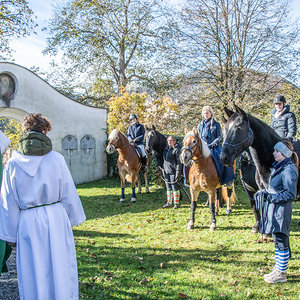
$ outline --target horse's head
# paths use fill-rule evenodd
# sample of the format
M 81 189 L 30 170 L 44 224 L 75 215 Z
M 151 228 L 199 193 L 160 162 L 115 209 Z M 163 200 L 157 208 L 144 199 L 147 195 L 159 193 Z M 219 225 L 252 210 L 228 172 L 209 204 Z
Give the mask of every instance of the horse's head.
M 231 111 L 224 107 L 224 111 L 227 115 L 229 117 L 224 126 L 223 134 L 224 138 L 224 142 L 222 147 L 222 151 L 220 157 L 222 164 L 228 167 L 233 166 L 234 160 L 246 149 L 252 144 L 254 136 L 249 124 L 249 118 L 247 114 L 241 109 L 237 106 L 235 106 L 235 112 Z
M 180 160 L 182 164 L 187 164 L 192 158 L 201 154 L 205 157 L 209 156 L 210 155 L 210 151 L 208 147 L 206 145 L 202 144 L 202 140 L 199 138 L 197 129 L 194 127 L 191 132 L 187 129 L 185 129 L 185 134 L 186 134 L 183 140 L 183 146 L 181 149 Z
M 158 142 L 158 139 L 154 125 L 153 124 L 151 128 L 147 128 L 149 127 L 145 126 L 146 131 L 145 136 L 145 144 L 146 142 L 145 150 L 149 153 L 151 152 L 154 147 Z
M 111 154 L 117 149 L 121 146 L 121 140 L 120 136 L 121 132 L 120 133 L 119 129 L 115 129 L 109 134 L 108 139 L 109 142 L 106 148 L 107 153 L 110 154 Z

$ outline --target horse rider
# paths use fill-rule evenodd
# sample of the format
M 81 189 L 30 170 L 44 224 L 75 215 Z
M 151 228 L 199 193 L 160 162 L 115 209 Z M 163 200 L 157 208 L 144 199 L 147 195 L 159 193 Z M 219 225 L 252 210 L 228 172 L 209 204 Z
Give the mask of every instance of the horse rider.
M 222 185 L 226 184 L 227 186 L 231 184 L 235 178 L 234 171 L 232 167 L 226 167 L 221 163 L 220 158 L 220 154 L 222 150 L 221 144 L 222 140 L 222 133 L 220 124 L 214 118 L 214 114 L 213 109 L 209 106 L 204 106 L 202 110 L 202 115 L 204 119 L 199 123 L 197 129 L 198 135 L 204 143 L 205 142 L 211 151 L 211 155 L 215 163 L 218 175 L 219 175 L 220 183 Z
M 135 114 L 131 114 L 129 118 L 129 120 L 131 124 L 128 129 L 127 137 L 130 143 L 140 148 L 142 157 L 141 158 L 142 166 L 145 167 L 146 165 L 146 161 L 147 157 L 144 146 L 143 142 L 145 133 L 145 129 L 143 125 L 138 122 L 137 117 Z
M 180 176 L 181 164 L 179 156 L 180 156 L 180 148 L 178 144 L 176 144 L 176 140 L 174 136 L 169 136 L 167 139 L 168 146 L 165 147 L 163 153 L 163 159 L 164 161 L 163 166 L 163 170 L 167 191 L 167 201 L 162 208 L 167 208 L 172 206 L 172 201 L 174 198 L 174 209 L 177 209 L 179 207 L 180 193 L 180 188 L 177 182 L 179 180 Z
M 285 138 L 291 141 L 295 138 L 297 127 L 295 114 L 294 113 L 290 111 L 290 106 L 286 104 L 286 100 L 284 96 L 282 95 L 276 95 L 273 102 L 275 105 L 275 109 L 272 110 L 271 113 L 272 116 L 271 127 L 280 137 Z

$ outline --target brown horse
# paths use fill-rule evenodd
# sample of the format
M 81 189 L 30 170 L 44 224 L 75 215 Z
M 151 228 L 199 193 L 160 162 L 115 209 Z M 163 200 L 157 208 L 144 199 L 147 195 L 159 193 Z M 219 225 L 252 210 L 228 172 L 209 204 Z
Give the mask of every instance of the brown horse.
M 206 192 L 209 196 L 209 207 L 211 215 L 211 221 L 210 232 L 216 229 L 215 207 L 216 189 L 220 187 L 218 174 L 208 146 L 201 139 L 198 135 L 197 129 L 194 127 L 192 131 L 185 130 L 186 135 L 183 141 L 184 146 L 182 146 L 180 158 L 183 164 L 188 164 L 192 159 L 193 163 L 190 169 L 189 174 L 191 200 L 191 217 L 187 227 L 189 229 L 194 229 L 196 204 L 200 191 Z M 235 191 L 233 187 L 230 198 L 235 200 Z
M 135 182 L 138 181 L 138 192 L 136 193 L 141 193 L 141 183 L 139 174 L 142 164 L 135 148 L 132 144 L 130 144 L 126 136 L 117 129 L 115 129 L 110 133 L 108 138 L 109 142 L 106 150 L 108 154 L 112 154 L 117 149 L 119 153 L 117 164 L 121 181 L 121 190 L 122 192 L 120 202 L 122 204 L 125 200 L 125 196 L 124 192 L 125 186 L 125 179 L 129 182 L 131 182 L 132 194 L 131 203 L 136 203 L 135 186 Z M 149 193 L 148 179 L 148 175 L 150 163 L 150 156 L 147 152 L 146 171 L 144 175 L 145 181 L 146 193 Z

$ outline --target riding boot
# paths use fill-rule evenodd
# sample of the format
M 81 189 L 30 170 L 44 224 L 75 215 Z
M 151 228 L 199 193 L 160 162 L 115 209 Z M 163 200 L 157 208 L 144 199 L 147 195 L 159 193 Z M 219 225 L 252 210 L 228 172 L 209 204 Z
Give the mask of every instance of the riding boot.
M 195 212 L 197 207 L 197 203 L 196 201 L 192 201 L 191 204 L 190 209 L 191 207 L 191 213 L 190 222 L 191 220 L 194 224 L 195 220 Z
M 216 223 L 215 212 L 215 203 L 209 203 L 209 208 L 211 215 L 211 224 L 214 223 Z

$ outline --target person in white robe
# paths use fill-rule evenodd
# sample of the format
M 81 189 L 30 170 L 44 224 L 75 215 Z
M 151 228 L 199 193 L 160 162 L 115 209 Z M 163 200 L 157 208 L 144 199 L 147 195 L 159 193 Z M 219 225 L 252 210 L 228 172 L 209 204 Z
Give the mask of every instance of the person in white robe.
M 6 241 L 0 240 L 0 277 L 2 272 L 8 272 L 8 269 L 6 263 L 12 251 L 12 249 L 11 247 Z M 0 146 L 1 154 L 3 153 L 10 143 L 11 142 L 9 138 L 0 130 Z M 0 184 L 1 186 L 2 177 L 2 173 L 3 169 L 2 164 L 2 158 L 1 156 L 0 169 Z
M 72 227 L 81 224 L 86 218 L 82 205 L 66 163 L 62 155 L 52 150 L 52 142 L 46 135 L 51 129 L 51 121 L 39 114 L 30 114 L 23 119 L 22 129 L 25 134 L 20 138 L 18 151 L 13 151 L 12 156 L 5 166 L 3 176 L 0 205 L 0 239 L 16 244 L 17 250 L 17 274 L 20 300 L 74 300 L 79 298 L 76 252 Z

